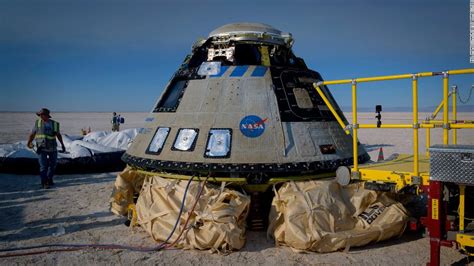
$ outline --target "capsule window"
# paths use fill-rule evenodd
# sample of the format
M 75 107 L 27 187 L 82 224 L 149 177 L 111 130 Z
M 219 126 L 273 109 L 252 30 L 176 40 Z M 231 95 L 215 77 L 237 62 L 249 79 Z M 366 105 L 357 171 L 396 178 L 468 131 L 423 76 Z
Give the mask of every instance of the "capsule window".
M 211 129 L 209 133 L 205 152 L 204 157 L 209 158 L 230 158 L 231 147 L 232 129 Z
M 179 129 L 179 130 L 173 145 L 172 150 L 181 151 L 193 151 L 195 146 L 198 134 L 199 133 L 199 129 L 187 128 L 182 128 L 184 129 Z
M 153 112 L 176 112 L 179 104 L 183 96 L 188 83 L 188 81 L 186 80 L 173 79 L 167 87 L 165 92 L 155 108 Z
M 302 109 L 310 109 L 314 108 L 311 98 L 308 92 L 305 88 L 293 88 L 293 93 L 295 97 L 296 101 L 298 107 Z
M 290 70 L 284 70 L 280 72 L 275 71 L 271 73 L 275 77 L 279 77 L 281 81 L 281 89 L 274 90 L 275 93 L 278 99 L 283 99 L 278 101 L 282 121 L 286 122 L 309 121 L 335 121 L 334 117 L 326 105 L 321 97 L 313 87 L 313 83 L 318 82 L 321 78 L 319 74 L 306 71 Z M 337 111 L 339 112 L 339 107 L 335 104 L 332 96 L 327 87 L 323 86 L 321 88 L 332 103 Z
M 221 62 L 203 62 L 198 70 L 198 75 L 204 75 L 202 76 L 211 75 L 216 75 L 220 73 L 221 69 Z
M 165 142 L 169 134 L 171 128 L 167 128 L 163 127 L 164 128 L 158 128 L 156 131 L 154 136 L 147 149 L 146 153 L 149 154 L 156 154 L 154 155 L 160 154 L 163 148 Z

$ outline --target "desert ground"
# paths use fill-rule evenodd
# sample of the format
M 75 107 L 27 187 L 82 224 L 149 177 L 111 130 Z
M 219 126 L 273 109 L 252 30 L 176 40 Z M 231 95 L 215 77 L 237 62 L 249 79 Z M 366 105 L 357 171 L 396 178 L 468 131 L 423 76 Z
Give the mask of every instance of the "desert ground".
M 59 175 L 55 177 L 56 187 L 46 190 L 40 189 L 39 176 L 0 174 L 1 185 L 0 190 L 0 249 L 60 243 L 81 244 L 114 244 L 153 247 L 157 245 L 148 234 L 139 228 L 132 229 L 123 225 L 124 219 L 112 214 L 109 209 L 109 200 L 117 173 Z M 261 264 L 266 265 L 331 264 L 353 264 L 388 265 L 424 264 L 429 261 L 429 240 L 419 235 L 407 234 L 398 239 L 394 239 L 346 251 L 323 254 L 313 253 L 297 253 L 287 247 L 275 247 L 273 240 L 266 238 L 266 233 L 248 231 L 246 245 L 242 250 L 227 254 L 212 254 L 206 251 L 166 250 L 155 252 L 136 252 L 120 250 L 101 250 L 91 249 L 4 258 L 0 258 L 0 264 L 5 265 L 27 264 L 44 265 L 97 265 L 145 264 L 188 265 L 192 264 L 221 265 Z M 377 159 L 379 148 L 383 146 L 385 158 L 394 153 L 412 153 L 412 131 L 393 129 L 360 129 L 359 139 L 367 148 L 373 161 Z M 52 113 L 53 118 L 61 123 L 62 134 L 79 135 L 80 129 L 89 127 L 93 130 L 110 130 L 110 113 Z M 36 117 L 33 113 L 3 113 L 0 117 L 0 143 L 10 143 L 26 139 Z M 442 248 L 441 257 L 441 264 L 466 263 L 465 257 L 453 248 Z M 147 113 L 122 113 L 126 121 L 122 128 L 141 127 Z M 383 123 L 411 123 L 411 113 L 384 113 Z M 474 134 L 468 130 L 458 130 L 459 144 L 474 144 Z M 358 115 L 362 123 L 375 123 L 374 113 L 362 113 Z M 431 134 L 432 144 L 440 143 L 442 136 L 441 129 L 436 129 Z M 420 130 L 420 154 L 425 151 L 425 130 Z M 474 113 L 460 113 L 458 119 L 474 119 Z M 420 119 L 424 119 L 428 114 L 420 114 Z M 0 251 L 0 256 L 9 253 Z

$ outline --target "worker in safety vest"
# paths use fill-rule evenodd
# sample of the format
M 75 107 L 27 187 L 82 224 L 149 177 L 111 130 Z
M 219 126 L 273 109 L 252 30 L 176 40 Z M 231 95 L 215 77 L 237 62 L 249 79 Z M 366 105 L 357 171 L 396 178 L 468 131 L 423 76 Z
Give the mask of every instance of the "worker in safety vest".
M 120 115 L 117 115 L 116 112 L 113 112 L 113 116 L 111 121 L 112 125 L 112 131 L 115 132 L 121 130 L 119 129 L 120 125 Z
M 42 187 L 46 189 L 54 185 L 53 178 L 57 161 L 57 146 L 56 137 L 62 145 L 62 152 L 65 152 L 65 148 L 59 128 L 59 123 L 51 119 L 50 112 L 47 108 L 42 108 L 39 112 L 35 113 L 41 118 L 36 121 L 29 137 L 27 145 L 29 148 L 33 148 L 32 140 L 35 140 L 40 168 L 40 174 Z

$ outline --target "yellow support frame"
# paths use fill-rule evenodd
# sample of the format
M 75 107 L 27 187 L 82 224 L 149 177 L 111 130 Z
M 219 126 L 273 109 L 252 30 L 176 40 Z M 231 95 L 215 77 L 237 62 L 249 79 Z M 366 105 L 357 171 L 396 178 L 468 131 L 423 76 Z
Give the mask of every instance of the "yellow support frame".
M 452 89 L 452 108 L 453 120 L 456 121 L 457 117 L 457 86 L 453 86 Z M 452 133 L 452 138 L 453 144 L 457 144 L 457 129 L 455 128 L 453 128 Z
M 459 217 L 459 233 L 456 234 L 456 240 L 463 251 L 470 256 L 474 256 L 474 252 L 467 250 L 466 247 L 474 247 L 474 234 L 472 233 L 464 233 L 465 225 L 464 221 L 465 219 L 465 190 L 466 186 L 464 185 L 459 185 L 459 205 L 458 209 Z
M 459 230 L 460 232 L 464 232 L 464 227 L 465 209 L 465 185 L 459 185 L 459 211 L 458 209 L 459 215 Z
M 448 111 L 449 106 L 448 104 L 449 84 L 449 73 L 444 71 L 443 76 L 443 144 L 447 145 L 448 143 L 449 145 L 449 124 L 448 120 L 449 116 Z
M 429 147 L 430 147 L 431 139 L 431 132 L 430 128 L 426 128 L 426 143 L 425 154 L 428 158 L 430 156 Z
M 345 130 L 346 134 L 350 134 L 350 131 L 346 129 L 346 126 L 341 118 L 337 113 L 332 105 L 328 99 L 322 91 L 319 86 L 315 86 L 315 88 L 321 97 L 332 113 L 341 127 Z
M 419 125 L 418 120 L 418 78 L 415 74 L 412 77 L 412 83 L 413 105 L 413 151 L 414 159 L 413 172 L 413 176 L 418 177 L 419 175 L 419 153 L 418 132 Z
M 448 94 L 448 98 L 451 97 L 452 99 L 452 116 L 453 114 L 452 120 L 449 121 L 450 127 L 452 130 L 452 143 L 457 145 L 457 129 L 464 128 L 472 128 L 469 126 L 465 126 L 462 124 L 474 124 L 474 121 L 470 120 L 463 120 L 461 124 L 456 124 L 460 122 L 457 119 L 457 86 L 453 86 L 451 91 Z M 435 120 L 436 117 L 441 109 L 445 105 L 443 100 L 438 106 L 433 113 L 427 120 L 423 121 L 423 125 L 420 126 L 426 129 L 426 156 L 429 156 L 429 149 L 431 140 L 430 139 L 430 128 L 443 127 L 444 121 L 442 120 Z
M 420 172 L 419 140 L 418 135 L 419 128 L 427 128 L 427 146 L 430 142 L 430 128 L 443 127 L 443 144 L 449 144 L 449 130 L 453 129 L 453 143 L 457 143 L 457 138 L 456 129 L 467 128 L 474 129 L 474 124 L 464 123 L 465 124 L 456 123 L 456 94 L 455 90 L 449 94 L 449 75 L 474 74 L 474 68 L 466 69 L 452 70 L 441 72 L 422 72 L 414 74 L 409 74 L 382 76 L 350 79 L 327 81 L 321 81 L 313 84 L 313 86 L 326 104 L 342 128 L 347 132 L 347 127 L 352 128 L 353 146 L 353 156 L 352 179 L 362 179 L 360 180 L 394 183 L 397 191 L 408 185 L 427 185 L 429 177 L 427 172 Z M 412 124 L 385 124 L 380 126 L 380 128 L 413 128 L 413 153 L 412 170 L 400 173 L 395 171 L 390 172 L 380 169 L 370 169 L 366 166 L 360 168 L 358 162 L 358 152 L 357 137 L 359 128 L 379 128 L 375 125 L 371 124 L 358 124 L 357 115 L 357 83 L 393 80 L 398 80 L 400 79 L 412 79 L 413 111 L 413 115 Z M 443 107 L 443 121 L 424 121 L 420 124 L 418 120 L 418 79 L 424 77 L 431 77 L 434 76 L 443 76 L 443 101 L 436 109 L 431 119 L 434 119 Z M 353 113 L 352 125 L 345 125 L 342 120 L 328 100 L 320 87 L 324 85 L 335 85 L 337 84 L 351 84 L 352 92 L 352 115 Z M 451 94 L 453 95 L 453 120 L 449 121 L 449 106 L 448 99 Z M 429 156 L 428 146 L 425 154 Z
M 433 114 L 432 113 L 431 119 L 434 119 L 441 110 L 443 106 L 443 104 L 445 103 L 441 102 L 436 109 Z
M 414 184 L 425 186 L 429 185 L 429 158 L 424 156 L 420 156 L 420 166 L 418 175 L 415 175 L 412 169 L 413 159 L 413 155 L 409 155 L 403 154 L 394 160 L 386 162 L 365 165 L 359 168 L 361 175 L 361 180 L 368 181 L 372 181 L 384 183 L 394 184 L 395 193 L 401 190 L 406 186 Z
M 296 181 L 304 181 L 320 179 L 329 178 L 334 176 L 334 172 L 327 172 L 329 173 L 324 173 L 309 175 L 288 176 L 282 177 L 274 177 L 269 179 L 267 183 L 263 184 L 248 184 L 246 178 L 242 177 L 233 177 L 217 176 L 209 177 L 208 182 L 216 182 L 220 183 L 225 182 L 229 184 L 241 186 L 248 192 L 265 192 L 270 187 L 275 184 L 279 183 L 288 182 L 289 180 Z M 189 180 L 190 176 L 171 173 L 146 171 L 141 169 L 134 168 L 134 170 L 140 174 L 147 176 L 158 176 L 169 179 L 182 180 Z M 196 176 L 195 179 L 197 181 L 202 181 L 206 178 L 202 176 Z
M 470 256 L 474 256 L 474 252 L 468 252 L 470 251 L 465 248 L 468 247 L 474 247 L 474 235 L 472 234 L 466 234 L 458 233 L 460 234 L 456 234 L 456 241 L 459 245 L 462 250 L 468 255 Z
M 353 139 L 353 168 L 352 172 L 354 177 L 355 176 L 357 180 L 359 178 L 358 165 L 358 131 L 357 110 L 357 81 L 353 80 L 352 81 L 352 108 L 353 130 L 353 135 L 352 133 Z

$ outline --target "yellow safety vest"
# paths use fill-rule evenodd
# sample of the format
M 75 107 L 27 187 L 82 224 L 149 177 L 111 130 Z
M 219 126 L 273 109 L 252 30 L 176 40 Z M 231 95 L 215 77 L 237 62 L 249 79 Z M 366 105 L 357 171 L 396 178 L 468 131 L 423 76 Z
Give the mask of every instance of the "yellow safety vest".
M 37 143 L 38 146 L 44 148 L 49 149 L 53 149 L 55 150 L 57 145 L 56 142 L 56 136 L 59 131 L 59 123 L 53 120 L 49 120 L 52 122 L 53 128 L 52 132 L 45 132 L 45 129 L 44 122 L 41 118 L 36 121 L 36 132 L 35 139 Z

